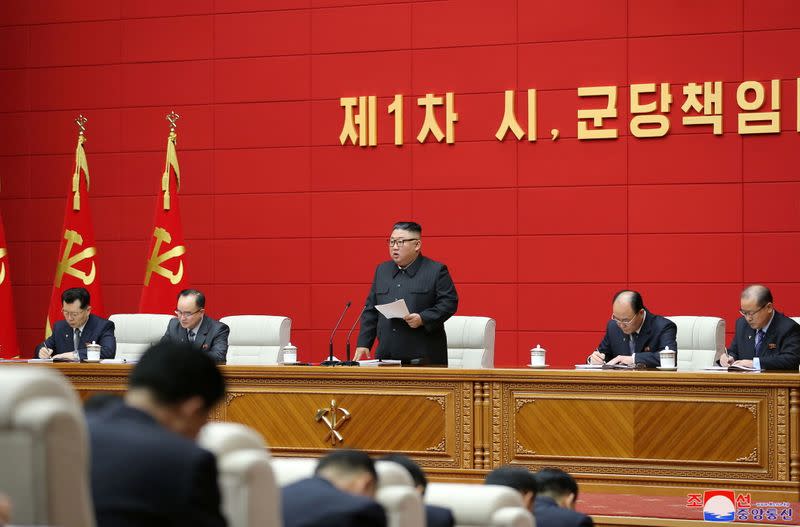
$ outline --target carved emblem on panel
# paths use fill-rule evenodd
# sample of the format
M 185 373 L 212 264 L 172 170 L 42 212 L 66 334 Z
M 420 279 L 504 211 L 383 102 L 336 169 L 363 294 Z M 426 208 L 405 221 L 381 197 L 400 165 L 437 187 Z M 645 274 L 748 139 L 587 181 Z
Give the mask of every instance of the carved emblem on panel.
M 519 454 L 535 455 L 536 453 L 535 451 L 527 449 L 517 440 L 516 443 L 516 453 Z
M 516 412 L 519 412 L 521 408 L 528 404 L 535 403 L 535 399 L 533 398 L 516 398 L 515 401 L 516 408 Z
M 757 448 L 754 447 L 751 452 L 748 456 L 744 457 L 737 458 L 736 462 L 756 462 L 758 461 L 758 457 Z
M 443 437 L 439 443 L 435 446 L 430 447 L 426 448 L 426 451 L 437 452 L 444 452 L 445 450 L 446 439 Z
M 326 440 L 330 440 L 332 446 L 334 446 L 339 442 L 343 442 L 344 438 L 339 429 L 351 416 L 350 412 L 346 409 L 338 406 L 335 400 L 331 400 L 329 408 L 321 408 L 317 410 L 314 418 L 315 421 L 323 423 L 328 429 Z
M 443 396 L 427 396 L 426 399 L 433 401 L 439 404 L 443 412 L 444 411 L 445 411 L 446 406 L 445 405 L 445 397 Z
M 757 418 L 757 405 L 754 403 L 739 403 L 735 405 L 739 408 L 742 408 L 750 411 L 755 421 Z

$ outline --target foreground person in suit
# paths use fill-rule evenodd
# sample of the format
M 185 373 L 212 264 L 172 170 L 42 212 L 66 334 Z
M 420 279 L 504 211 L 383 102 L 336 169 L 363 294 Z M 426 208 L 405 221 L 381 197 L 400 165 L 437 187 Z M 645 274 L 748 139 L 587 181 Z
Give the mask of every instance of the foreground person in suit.
M 422 226 L 413 222 L 397 222 L 388 241 L 390 260 L 380 264 L 375 271 L 373 283 L 365 303 L 355 355 L 355 361 L 368 356 L 376 336 L 380 342 L 374 357 L 378 359 L 391 359 L 413 364 L 447 365 L 447 341 L 443 323 L 455 313 L 458 305 L 458 295 L 446 265 L 427 258 L 421 254 L 422 238 Z M 410 313 L 404 317 L 388 319 L 376 310 L 375 306 L 392 302 L 403 298 Z
M 86 359 L 86 344 L 95 342 L 101 346 L 101 359 L 114 359 L 116 350 L 115 327 L 114 323 L 91 313 L 90 294 L 86 288 L 69 288 L 61 294 L 63 320 L 56 321 L 52 329 L 52 334 L 41 344 L 36 348 L 35 357 L 42 358 L 57 358 L 73 360 Z
M 206 353 L 217 363 L 225 363 L 228 348 L 229 326 L 205 315 L 205 295 L 200 291 L 193 289 L 185 289 L 179 293 L 175 312 L 176 318 L 170 321 L 161 342 L 169 341 L 181 343 L 188 343 Z
M 573 510 L 578 497 L 578 485 L 573 477 L 560 469 L 552 468 L 545 468 L 536 473 L 537 493 L 534 503 L 534 513 L 537 527 L 593 527 L 593 520 L 588 516 Z
M 128 390 L 123 399 L 116 401 L 109 399 L 95 409 L 87 411 L 91 458 L 91 484 L 97 527 L 204 526 L 225 526 L 226 522 L 220 510 L 220 493 L 217 481 L 216 459 L 211 453 L 197 446 L 194 440 L 201 427 L 207 422 L 210 409 L 221 400 L 225 390 L 224 381 L 213 360 L 184 344 L 162 343 L 153 347 L 144 354 L 131 373 Z
M 282 489 L 282 509 L 285 527 L 384 527 L 386 523 L 385 513 L 381 505 L 374 501 L 377 484 L 377 475 L 372 461 L 366 453 L 355 450 L 336 450 L 320 459 L 313 477 L 296 482 Z
M 596 351 L 590 355 L 589 362 L 593 364 L 626 365 L 642 364 L 648 367 L 656 367 L 660 365 L 659 352 L 668 346 L 672 350 L 677 350 L 676 336 L 678 331 L 675 323 L 662 316 L 654 314 L 645 308 L 641 295 L 636 291 L 624 290 L 615 294 L 612 304 L 612 316 L 607 325 L 606 333 Z
M 525 468 L 506 465 L 497 468 L 490 472 L 485 478 L 484 483 L 488 485 L 497 485 L 510 487 L 518 491 L 522 497 L 523 505 L 525 509 L 533 512 L 533 505 L 537 490 L 537 483 L 533 473 Z
M 745 288 L 740 297 L 740 313 L 742 317 L 737 320 L 735 334 L 727 354 L 720 357 L 720 365 L 725 366 L 733 365 L 773 370 L 797 370 L 800 365 L 800 326 L 793 320 L 774 309 L 772 293 L 766 286 L 756 284 Z
M 413 479 L 416 491 L 423 497 L 427 487 L 427 478 L 421 467 L 409 457 L 401 454 L 391 454 L 380 459 L 394 462 L 400 464 L 409 472 Z M 447 508 L 433 505 L 425 504 L 426 527 L 454 527 L 455 521 L 451 510 Z

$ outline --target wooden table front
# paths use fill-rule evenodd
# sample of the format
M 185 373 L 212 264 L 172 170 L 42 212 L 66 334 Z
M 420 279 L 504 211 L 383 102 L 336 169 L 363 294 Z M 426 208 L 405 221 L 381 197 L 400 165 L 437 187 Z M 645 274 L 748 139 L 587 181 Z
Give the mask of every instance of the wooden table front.
M 508 463 L 535 469 L 556 465 L 578 476 L 583 488 L 604 492 L 663 493 L 679 494 L 717 488 L 756 492 L 760 498 L 798 501 L 800 486 L 800 438 L 798 434 L 799 374 L 784 373 L 533 370 L 506 369 L 468 370 L 437 368 L 334 368 L 285 366 L 261 367 L 223 366 L 229 392 L 213 414 L 215 419 L 245 423 L 261 433 L 276 456 L 319 456 L 331 448 L 355 447 L 377 455 L 393 452 L 407 453 L 423 465 L 435 481 L 480 480 L 488 470 Z M 54 366 L 64 372 L 84 398 L 95 392 L 124 392 L 129 366 L 64 364 Z

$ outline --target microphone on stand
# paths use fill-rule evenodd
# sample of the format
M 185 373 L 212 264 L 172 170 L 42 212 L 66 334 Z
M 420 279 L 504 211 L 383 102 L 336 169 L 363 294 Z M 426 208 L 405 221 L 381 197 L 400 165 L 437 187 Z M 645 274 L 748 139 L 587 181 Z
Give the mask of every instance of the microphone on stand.
M 353 331 L 356 325 L 359 321 L 361 316 L 366 308 L 365 304 L 356 318 L 346 337 L 346 361 L 340 365 L 347 366 L 360 366 L 358 361 L 351 360 L 351 347 L 350 338 Z
M 333 342 L 335 333 L 339 326 L 346 312 L 349 308 L 352 302 L 348 300 L 331 334 L 329 345 L 329 359 L 320 363 L 321 366 L 334 366 L 340 363 L 340 361 L 334 361 Z

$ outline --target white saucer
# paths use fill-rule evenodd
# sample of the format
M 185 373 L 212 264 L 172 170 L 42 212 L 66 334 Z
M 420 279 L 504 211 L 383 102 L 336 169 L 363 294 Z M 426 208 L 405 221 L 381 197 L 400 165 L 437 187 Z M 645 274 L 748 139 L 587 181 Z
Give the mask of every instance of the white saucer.
M 662 367 L 661 366 L 657 367 L 658 370 L 667 371 L 677 371 L 678 368 L 676 367 Z
M 539 369 L 550 367 L 549 366 L 548 364 L 542 365 L 537 365 L 530 364 L 526 365 L 530 368 Z

